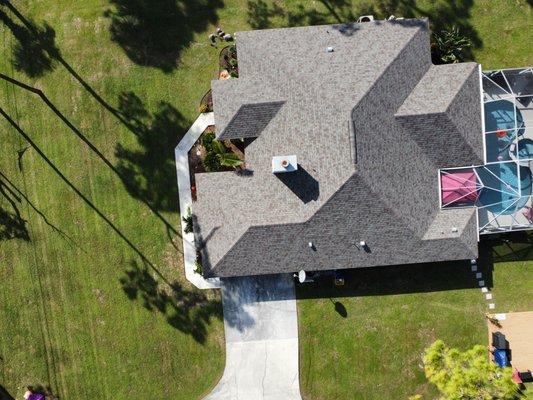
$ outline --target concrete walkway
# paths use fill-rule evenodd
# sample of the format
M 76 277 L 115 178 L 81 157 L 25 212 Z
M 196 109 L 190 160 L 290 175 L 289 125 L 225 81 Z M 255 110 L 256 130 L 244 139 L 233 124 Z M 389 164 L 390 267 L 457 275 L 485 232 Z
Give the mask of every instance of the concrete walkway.
M 298 368 L 298 337 L 296 304 L 293 278 L 289 275 L 275 275 L 226 279 L 222 279 L 222 293 L 226 339 L 226 364 L 223 377 L 215 388 L 204 400 L 300 400 Z
M 199 114 L 200 115 L 189 129 L 175 149 L 175 157 L 179 195 L 180 211 L 180 215 L 183 217 L 187 215 L 190 208 L 192 213 L 192 198 L 188 159 L 188 152 L 207 127 L 214 124 L 214 113 Z M 201 289 L 211 289 L 221 287 L 218 278 L 210 279 L 205 279 L 200 275 L 195 272 L 196 252 L 193 233 L 184 233 L 185 224 L 182 223 L 183 256 L 184 260 L 186 278 L 197 287 Z

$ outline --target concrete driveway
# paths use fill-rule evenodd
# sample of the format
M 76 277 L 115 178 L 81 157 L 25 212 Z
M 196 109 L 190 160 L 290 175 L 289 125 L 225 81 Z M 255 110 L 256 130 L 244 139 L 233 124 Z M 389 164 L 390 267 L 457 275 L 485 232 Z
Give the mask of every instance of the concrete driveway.
M 289 275 L 273 275 L 269 276 L 244 277 L 222 280 L 222 293 L 226 339 L 226 364 L 223 376 L 218 384 L 204 400 L 300 400 L 298 368 L 298 337 L 296 304 L 293 278 Z

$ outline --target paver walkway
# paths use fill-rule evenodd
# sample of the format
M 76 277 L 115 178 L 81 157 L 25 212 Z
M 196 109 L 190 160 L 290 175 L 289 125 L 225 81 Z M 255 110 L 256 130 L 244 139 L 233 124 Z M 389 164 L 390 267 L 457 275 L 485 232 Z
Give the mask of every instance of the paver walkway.
M 298 368 L 298 337 L 296 304 L 293 279 L 289 274 L 280 275 L 233 278 L 222 280 L 222 294 L 226 340 L 226 364 L 223 376 L 217 386 L 204 400 L 300 400 Z

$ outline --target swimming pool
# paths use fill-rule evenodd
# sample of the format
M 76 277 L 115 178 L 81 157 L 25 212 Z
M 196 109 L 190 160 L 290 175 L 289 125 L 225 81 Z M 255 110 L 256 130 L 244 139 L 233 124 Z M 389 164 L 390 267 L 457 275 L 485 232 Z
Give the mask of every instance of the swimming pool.
M 518 156 L 520 160 L 525 160 L 532 159 L 533 157 L 533 140 L 531 139 L 523 139 L 518 141 Z
M 516 133 L 519 136 L 523 135 L 525 127 L 522 114 L 512 101 L 506 100 L 498 100 L 484 103 L 485 121 L 485 132 L 494 132 L 499 130 L 503 130 L 507 131 L 507 135 L 501 138 L 502 139 L 512 141 Z M 515 112 L 516 114 L 516 125 L 515 122 Z M 513 130 L 517 128 L 517 132 Z
M 513 161 L 508 163 L 492 164 L 476 168 L 476 171 L 483 185 L 478 201 L 478 206 L 486 209 L 492 213 L 506 215 L 512 214 L 519 210 L 525 206 L 532 192 L 532 182 L 531 171 L 529 167 L 522 166 L 518 167 Z M 520 183 L 518 176 L 518 170 L 520 173 Z

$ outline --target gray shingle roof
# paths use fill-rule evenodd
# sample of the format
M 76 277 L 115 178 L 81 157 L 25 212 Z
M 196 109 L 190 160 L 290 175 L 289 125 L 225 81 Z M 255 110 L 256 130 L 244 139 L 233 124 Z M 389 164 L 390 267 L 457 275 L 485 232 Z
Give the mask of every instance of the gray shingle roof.
M 202 253 L 205 275 L 210 276 L 231 276 L 384 265 L 471 258 L 477 256 L 477 227 L 474 209 L 439 210 L 438 168 L 482 163 L 482 147 L 480 90 L 476 63 L 433 66 L 430 60 L 427 20 L 399 21 L 239 32 L 237 38 L 240 78 L 227 81 L 215 81 L 212 86 L 217 133 L 223 137 L 258 136 L 245 150 L 247 174 L 225 172 L 196 175 L 198 201 L 193 206 L 196 239 Z M 272 156 L 297 154 L 300 172 L 277 176 L 271 173 Z M 365 239 L 370 251 L 359 250 L 355 244 Z M 275 111 L 265 104 L 280 105 Z M 333 46 L 334 52 L 325 52 L 328 46 Z
M 263 130 L 277 113 L 284 103 L 284 101 L 278 101 L 276 102 L 270 102 L 243 104 L 238 110 L 229 122 L 223 132 L 218 135 L 218 139 L 230 139 L 251 138 L 258 137 Z

